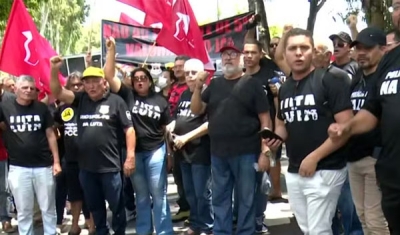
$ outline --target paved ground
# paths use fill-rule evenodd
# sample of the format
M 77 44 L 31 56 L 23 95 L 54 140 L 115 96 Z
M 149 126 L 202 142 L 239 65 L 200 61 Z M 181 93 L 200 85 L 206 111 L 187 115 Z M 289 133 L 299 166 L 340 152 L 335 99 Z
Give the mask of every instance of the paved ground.
M 265 222 L 269 226 L 270 234 L 273 235 L 277 234 L 280 235 L 302 235 L 293 217 L 289 204 L 283 203 L 278 203 L 276 204 L 268 204 L 265 213 L 266 217 Z M 169 175 L 168 197 L 170 202 L 170 206 L 172 213 L 175 213 L 178 209 L 174 202 L 176 201 L 177 197 L 177 191 L 176 186 L 173 181 L 173 177 Z M 286 189 L 284 179 L 284 175 L 286 174 L 287 164 L 287 159 L 282 159 L 282 183 L 283 189 Z M 135 235 L 135 225 L 134 220 L 128 224 L 127 231 L 127 235 Z M 188 229 L 183 227 L 183 223 L 173 225 L 177 234 L 184 234 L 182 233 Z M 39 235 L 43 234 L 43 230 L 40 227 L 35 230 L 35 235 Z M 71 224 L 71 217 L 66 215 L 67 224 Z M 82 235 L 88 234 L 86 230 L 82 230 Z M 84 221 L 81 217 L 81 224 L 83 225 Z M 14 225 L 17 225 L 16 221 L 12 221 Z M 111 217 L 111 214 L 108 215 Z

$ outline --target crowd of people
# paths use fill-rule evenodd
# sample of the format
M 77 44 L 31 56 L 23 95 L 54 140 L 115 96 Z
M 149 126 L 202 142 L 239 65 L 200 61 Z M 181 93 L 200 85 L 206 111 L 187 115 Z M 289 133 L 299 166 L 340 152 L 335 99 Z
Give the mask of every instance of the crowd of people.
M 251 19 L 243 45 L 228 45 L 220 48 L 223 75 L 214 77 L 208 83 L 209 75 L 200 59 L 177 56 L 172 67 L 167 69 L 156 79 L 145 66 L 124 71 L 116 65 L 115 40 L 107 38 L 105 68 L 88 66 L 82 74 L 78 72 L 70 74 L 64 87 L 60 84 L 59 75 L 63 60 L 60 56 L 51 57 L 51 96 L 39 100 L 34 78 L 27 76 L 11 77 L 2 80 L 0 110 L 1 133 L 0 158 L 0 217 L 4 233 L 14 232 L 9 211 L 14 201 L 20 235 L 32 235 L 36 214 L 41 213 L 44 235 L 52 235 L 62 232 L 65 204 L 68 199 L 73 224 L 67 234 L 80 234 L 79 218 L 82 210 L 89 234 L 110 235 L 106 210 L 112 211 L 111 229 L 115 235 L 125 234 L 127 222 L 135 218 L 136 232 L 141 235 L 157 234 L 173 235 L 173 222 L 184 221 L 189 235 L 247 235 L 268 233 L 268 229 L 264 223 L 264 213 L 269 200 L 285 201 L 280 188 L 280 158 L 284 143 L 289 163 L 286 179 L 289 202 L 301 231 L 309 235 L 355 235 L 400 235 L 400 176 L 397 157 L 400 153 L 397 121 L 400 115 L 397 108 L 400 48 L 400 0 L 394 0 L 392 14 L 395 30 L 387 33 L 372 27 L 357 32 L 355 17 L 348 18 L 351 35 L 340 31 L 325 40 L 314 39 L 308 30 L 286 26 L 282 37 L 271 39 L 267 56 L 261 43 L 255 39 L 256 18 Z M 168 173 L 173 174 L 178 191 L 178 212 L 172 216 L 167 197 Z

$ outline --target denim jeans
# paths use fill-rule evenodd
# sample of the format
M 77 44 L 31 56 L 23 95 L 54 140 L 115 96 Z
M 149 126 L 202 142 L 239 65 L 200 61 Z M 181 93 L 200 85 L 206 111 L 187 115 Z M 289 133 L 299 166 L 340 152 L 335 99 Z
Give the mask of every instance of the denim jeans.
M 56 218 L 57 220 L 55 201 L 55 182 L 52 167 L 42 167 L 34 168 L 22 167 L 10 165 L 8 177 L 8 180 L 12 194 L 13 194 L 18 214 L 17 218 L 18 222 L 18 231 L 20 235 L 33 235 L 33 225 L 34 199 L 36 195 L 39 208 L 40 208 L 43 220 L 43 225 L 44 235 L 52 235 L 56 234 Z
M 244 155 L 232 156 L 224 158 L 212 155 L 211 159 L 212 175 L 212 190 L 213 194 L 212 199 L 212 203 L 214 210 L 214 235 L 232 235 L 232 221 L 233 217 L 232 208 L 232 197 L 233 189 L 237 190 L 238 213 L 236 235 L 246 235 L 255 233 L 255 206 L 254 204 L 256 184 L 256 172 L 254 168 L 254 164 L 257 160 L 258 154 L 248 154 Z
M 8 204 L 8 195 L 9 197 L 8 186 L 7 178 L 8 172 L 8 164 L 7 160 L 2 160 L 4 161 L 0 161 L 0 222 L 9 222 L 11 221 L 11 217 L 9 217 Z
M 257 225 L 261 227 L 264 221 L 265 215 L 264 213 L 266 209 L 268 200 L 268 195 L 263 192 L 261 192 L 259 185 L 261 185 L 264 172 L 257 172 L 257 187 L 255 196 L 256 224 Z
M 214 218 L 212 205 L 211 180 L 211 168 L 209 165 L 193 164 L 181 162 L 181 167 L 184 190 L 185 190 L 186 200 L 188 201 L 190 208 L 190 228 L 194 231 L 200 233 L 204 233 L 208 234 L 212 233 L 212 230 Z
M 136 220 L 136 230 L 138 235 L 143 235 L 152 234 L 153 230 L 153 220 L 156 234 L 170 235 L 174 234 L 169 205 L 167 199 L 167 179 L 166 150 L 165 144 L 153 151 L 137 152 L 136 155 L 136 169 L 131 178 L 136 195 L 136 208 L 138 212 Z M 153 201 L 153 214 L 152 211 L 151 204 Z
M 109 235 L 109 229 L 107 225 L 107 211 L 105 201 L 107 201 L 112 212 L 112 228 L 115 235 L 124 235 L 126 227 L 126 218 L 123 197 L 121 172 L 97 173 L 89 172 L 81 169 L 79 177 L 84 194 L 88 209 L 92 213 L 94 222 L 96 227 L 96 235 Z
M 332 224 L 332 230 L 334 235 L 340 235 L 340 227 L 343 226 L 344 235 L 364 235 L 361 224 L 357 215 L 355 207 L 353 202 L 348 176 L 342 187 L 341 193 L 338 201 L 337 208 L 340 212 L 341 216 L 340 220 L 338 217 L 338 212 L 333 219 Z

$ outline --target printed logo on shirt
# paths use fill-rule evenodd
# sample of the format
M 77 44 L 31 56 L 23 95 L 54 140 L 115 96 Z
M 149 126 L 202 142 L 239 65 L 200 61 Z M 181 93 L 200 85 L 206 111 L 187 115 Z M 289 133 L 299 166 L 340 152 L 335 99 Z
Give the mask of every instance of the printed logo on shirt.
M 75 137 L 78 136 L 78 132 L 77 123 L 64 123 L 64 136 L 72 137 L 75 136 Z
M 126 116 L 128 120 L 131 120 L 131 112 L 130 111 L 126 111 Z
M 134 106 L 132 109 L 132 113 L 134 114 L 138 114 L 141 116 L 146 116 L 152 119 L 156 120 L 160 120 L 161 116 L 161 110 L 159 106 L 155 105 L 150 105 L 138 100 L 137 99 Z
M 17 133 L 30 132 L 41 130 L 42 126 L 41 125 L 41 119 L 39 115 L 19 115 L 17 116 L 10 116 L 10 128 L 13 132 Z
M 89 120 L 82 123 L 82 127 L 102 127 L 103 125 L 103 120 L 109 120 L 110 118 L 109 111 L 110 113 L 110 106 L 108 105 L 100 105 L 99 109 L 97 114 L 84 114 L 80 115 L 80 119 L 83 120 Z
M 196 116 L 193 114 L 192 114 L 190 107 L 191 102 L 189 101 L 183 101 L 179 103 L 178 108 L 177 116 L 194 117 Z
M 71 108 L 67 108 L 61 113 L 61 117 L 64 122 L 67 122 L 71 120 L 74 116 L 74 110 Z
M 99 113 L 103 114 L 104 115 L 109 113 L 109 105 L 101 105 L 99 109 Z
M 353 106 L 353 110 L 356 111 L 360 111 L 363 106 L 365 102 L 365 100 L 368 94 L 368 91 L 353 91 L 351 95 L 351 101 Z
M 283 119 L 286 123 L 299 122 L 318 121 L 318 114 L 315 104 L 316 106 L 315 98 L 313 94 L 308 94 L 306 95 L 301 95 L 294 97 L 286 98 L 280 102 L 280 107 Z
M 392 71 L 388 72 L 385 78 L 385 79 L 381 85 L 380 90 L 380 96 L 389 95 L 397 94 L 398 86 L 398 82 L 400 75 L 400 70 L 394 70 L 396 71 Z

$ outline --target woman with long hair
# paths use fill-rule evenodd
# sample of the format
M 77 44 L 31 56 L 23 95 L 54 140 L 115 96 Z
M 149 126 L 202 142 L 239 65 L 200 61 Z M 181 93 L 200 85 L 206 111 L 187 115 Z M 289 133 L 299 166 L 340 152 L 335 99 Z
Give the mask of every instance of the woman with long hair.
M 170 235 L 174 234 L 169 205 L 167 199 L 167 169 L 171 162 L 166 159 L 171 160 L 171 155 L 165 142 L 166 128 L 170 118 L 168 104 L 165 98 L 155 92 L 155 85 L 150 73 L 146 68 L 137 68 L 131 72 L 131 78 L 132 90 L 127 87 L 117 78 L 115 78 L 115 41 L 107 40 L 107 55 L 105 69 L 105 76 L 110 86 L 111 91 L 116 93 L 122 97 L 128 105 L 136 133 L 136 143 L 135 158 L 136 168 L 131 178 L 136 195 L 136 207 L 138 212 L 136 222 L 136 228 L 137 234 L 145 235 L 153 233 L 153 221 L 156 234 Z M 153 202 L 153 210 L 151 206 Z

